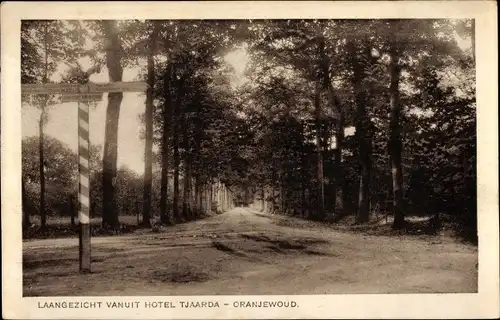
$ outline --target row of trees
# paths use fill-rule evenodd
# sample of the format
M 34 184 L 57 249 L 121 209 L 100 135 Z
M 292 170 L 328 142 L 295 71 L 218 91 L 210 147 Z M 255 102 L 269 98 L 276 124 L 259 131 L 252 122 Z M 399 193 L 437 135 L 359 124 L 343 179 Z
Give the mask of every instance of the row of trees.
M 57 39 L 71 45 L 61 45 L 65 61 L 88 55 L 97 67 L 106 66 L 111 81 L 121 81 L 124 67 L 142 67 L 143 79 L 149 83 L 144 117 L 145 161 L 142 194 L 143 225 L 148 226 L 155 205 L 153 172 L 159 171 L 159 215 L 163 223 L 172 223 L 190 217 L 210 195 L 212 186 L 222 184 L 230 188 L 237 203 L 249 203 L 257 194 L 265 207 L 281 212 L 291 212 L 317 219 L 336 219 L 355 211 L 357 223 L 367 222 L 374 208 L 389 206 L 394 215 L 394 228 L 403 226 L 405 213 L 412 211 L 430 214 L 441 212 L 460 213 L 468 225 L 475 227 L 475 146 L 474 21 L 420 20 L 283 20 L 261 21 L 138 21 L 26 22 L 23 26 L 23 82 L 47 82 L 56 69 L 47 67 L 62 61 L 57 54 Z M 118 202 L 115 180 L 116 176 L 117 134 L 121 93 L 109 94 L 106 121 L 106 134 L 102 169 L 103 225 L 113 229 L 118 223 Z M 235 89 L 231 82 L 232 70 L 224 61 L 224 55 L 242 45 L 251 55 L 246 84 Z M 457 45 L 458 37 L 471 38 L 472 48 L 469 53 Z M 65 77 L 66 81 L 86 81 L 90 73 L 79 70 L 80 78 Z M 36 104 L 41 106 L 43 116 L 51 97 Z M 40 177 L 43 177 L 43 156 L 40 150 Z M 43 142 L 43 120 L 40 116 L 40 137 Z M 93 48 L 87 49 L 83 43 L 90 40 Z M 56 28 L 47 33 L 47 24 Z
M 50 136 L 46 136 L 44 140 L 44 159 L 49 165 L 45 167 L 44 173 L 46 186 L 45 203 L 45 211 L 47 215 L 62 216 L 71 216 L 73 224 L 76 223 L 78 191 L 77 155 L 66 145 L 60 141 Z M 25 215 L 24 222 L 29 223 L 31 216 L 39 215 L 40 201 L 40 178 L 38 169 L 39 156 L 38 152 L 39 136 L 24 138 L 22 146 L 23 154 L 23 211 Z M 138 223 L 142 223 L 141 208 L 143 189 L 143 177 L 125 166 L 121 166 L 117 171 L 116 187 L 117 211 L 124 216 L 137 216 Z M 92 145 L 90 152 L 90 158 L 91 175 L 90 179 L 91 201 L 90 213 L 92 217 L 102 216 L 103 208 L 102 175 L 103 171 L 101 158 L 102 147 Z M 231 204 L 230 193 L 218 193 L 215 188 L 211 191 L 211 197 L 206 199 L 201 203 L 194 200 L 181 197 L 178 207 L 179 211 L 184 210 L 186 204 L 195 204 L 197 211 L 190 207 L 191 218 L 195 218 L 204 214 L 210 214 L 210 210 L 221 212 L 228 210 Z M 154 180 L 152 190 L 153 216 L 160 216 L 159 206 L 160 200 L 160 175 L 158 174 Z M 172 203 L 172 192 L 169 192 L 169 202 Z M 171 182 L 168 189 L 173 190 L 175 186 Z M 181 195 L 184 194 L 181 186 Z M 222 186 L 216 186 L 222 190 Z M 223 195 L 227 199 L 222 199 Z
M 216 70 L 221 63 L 217 62 L 213 53 L 218 52 L 228 41 L 226 34 L 219 34 L 206 23 L 195 24 L 188 29 L 186 24 L 180 29 L 181 22 L 165 23 L 158 21 L 24 21 L 22 35 L 23 83 L 47 83 L 58 70 L 60 63 L 66 63 L 74 66 L 63 77 L 63 81 L 85 83 L 94 72 L 98 72 L 105 65 L 111 82 L 121 81 L 124 67 L 142 66 L 142 59 L 147 58 L 145 77 L 149 85 L 146 99 L 145 126 L 145 168 L 143 194 L 143 226 L 149 226 L 151 220 L 153 172 L 153 139 L 159 146 L 160 152 L 157 156 L 161 173 L 159 200 L 160 215 L 162 223 L 175 223 L 211 209 L 210 200 L 220 198 L 218 204 L 222 210 L 230 206 L 230 192 L 224 183 L 225 176 L 216 173 L 221 166 L 229 166 L 230 157 L 222 152 L 207 151 L 214 139 L 206 133 L 212 130 L 224 130 L 204 119 L 208 115 L 218 117 L 220 124 L 235 116 L 227 104 L 217 96 L 224 97 L 224 87 L 211 87 L 212 78 L 217 77 Z M 104 228 L 119 228 L 118 214 L 120 205 L 117 190 L 117 131 L 122 93 L 109 93 L 108 99 L 102 172 L 96 171 L 94 175 L 93 191 L 98 193 L 102 190 L 102 216 Z M 42 99 L 25 97 L 25 102 L 40 107 L 38 176 L 40 189 L 39 213 L 42 219 L 42 228 L 46 225 L 45 202 L 45 181 L 47 162 L 44 157 L 44 144 L 43 125 L 47 120 L 47 107 L 57 103 L 56 97 L 42 95 Z M 77 61 L 83 57 L 90 57 L 94 65 L 90 70 L 84 71 Z M 182 120 L 187 123 L 194 120 L 198 122 L 196 127 L 178 126 Z M 223 143 L 232 140 L 233 136 L 220 134 L 218 139 Z M 180 182 L 181 170 L 183 179 L 182 202 L 180 206 Z M 207 159 L 218 162 L 217 166 L 207 165 Z M 154 136 L 155 127 L 152 121 L 157 121 L 156 130 L 159 137 Z M 85 47 L 85 41 L 93 43 L 90 49 Z M 169 184 L 173 186 L 172 196 L 168 191 Z M 168 183 L 173 170 L 173 184 Z M 155 65 L 156 60 L 167 62 Z
M 352 20 L 348 21 L 289 21 L 263 22 L 255 27 L 256 38 L 251 47 L 256 63 L 247 88 L 248 99 L 245 107 L 260 126 L 255 145 L 259 154 L 269 154 L 254 170 L 261 172 L 258 196 L 261 206 L 281 212 L 293 212 L 319 219 L 336 219 L 354 211 L 358 223 L 367 222 L 371 211 L 385 208 L 394 212 L 394 228 L 403 227 L 405 213 L 433 214 L 441 212 L 458 215 L 465 225 L 475 228 L 476 207 L 475 184 L 475 141 L 474 28 L 472 21 L 424 20 Z M 468 53 L 457 45 L 457 33 L 464 38 L 471 37 L 472 49 Z M 355 134 L 345 137 L 346 128 L 350 128 Z

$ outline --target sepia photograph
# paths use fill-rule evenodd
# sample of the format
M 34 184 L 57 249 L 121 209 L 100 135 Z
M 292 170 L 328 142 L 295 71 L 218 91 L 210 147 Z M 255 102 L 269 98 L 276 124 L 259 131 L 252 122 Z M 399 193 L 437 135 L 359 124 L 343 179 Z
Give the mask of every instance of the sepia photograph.
M 43 21 L 21 21 L 21 72 L 23 87 L 22 133 L 23 237 L 23 279 L 24 295 L 114 295 L 233 294 L 477 292 L 475 131 L 474 21 L 466 20 L 159 20 Z M 80 267 L 91 274 L 67 285 L 78 267 L 77 236 L 83 224 L 93 249 L 81 257 Z M 78 93 L 87 86 L 88 93 Z
M 175 18 L 73 19 L 20 19 L 19 100 L 20 137 L 16 141 L 20 159 L 18 225 L 9 224 L 9 229 L 18 229 L 22 298 L 38 298 L 35 309 L 48 312 L 60 309 L 122 309 L 121 313 L 147 309 L 194 309 L 233 314 L 254 308 L 292 311 L 301 307 L 295 295 L 477 294 L 479 290 L 478 167 L 477 31 L 475 17 L 411 18 Z M 104 301 L 83 299 L 113 296 L 118 299 Z M 11 168 L 2 162 L 2 175 Z

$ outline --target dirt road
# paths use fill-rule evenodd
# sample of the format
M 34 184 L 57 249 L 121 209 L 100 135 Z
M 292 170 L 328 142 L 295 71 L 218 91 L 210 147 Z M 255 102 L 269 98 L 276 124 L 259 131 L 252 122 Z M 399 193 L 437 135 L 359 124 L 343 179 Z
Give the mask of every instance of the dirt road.
M 477 292 L 477 286 L 477 248 L 451 241 L 362 235 L 309 226 L 298 219 L 278 217 L 243 208 L 237 208 L 227 213 L 172 227 L 158 234 L 147 231 L 131 236 L 92 238 L 92 274 L 82 275 L 78 273 L 78 242 L 76 238 L 26 241 L 23 246 L 24 284 L 24 296 L 93 295 L 192 295 L 269 294 L 388 293 Z M 282 219 L 294 220 L 294 227 L 286 226 L 281 223 Z

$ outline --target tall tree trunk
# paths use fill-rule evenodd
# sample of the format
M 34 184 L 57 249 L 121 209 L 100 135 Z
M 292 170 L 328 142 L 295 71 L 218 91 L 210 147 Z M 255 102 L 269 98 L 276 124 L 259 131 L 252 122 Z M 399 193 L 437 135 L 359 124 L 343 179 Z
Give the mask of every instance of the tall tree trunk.
M 41 110 L 39 122 L 39 164 L 40 186 L 40 208 L 41 228 L 43 231 L 46 227 L 45 195 L 45 174 L 44 169 L 45 165 L 44 154 L 44 122 L 46 115 L 46 111 L 48 100 L 48 96 L 44 96 L 42 102 L 41 106 Z M 46 83 L 48 82 L 48 26 L 49 22 L 45 22 L 44 27 L 44 56 L 45 60 L 44 67 L 44 73 L 43 82 Z
M 288 206 L 286 202 L 285 193 L 284 181 L 283 177 L 284 175 L 283 171 L 280 171 L 279 177 L 280 193 L 280 213 L 285 214 Z
M 372 151 L 371 140 L 368 140 L 368 138 L 360 138 L 366 141 L 360 142 L 359 149 L 359 156 L 360 160 L 361 172 L 359 182 L 358 209 L 356 217 L 356 223 L 362 223 L 368 221 L 370 214 L 369 209 L 370 197 L 371 191 L 370 193 L 371 174 L 372 164 L 371 155 Z
M 270 213 L 272 212 L 272 188 L 273 187 L 269 186 L 265 188 L 266 200 L 266 210 L 269 214 Z
M 210 181 L 209 179 L 205 185 L 205 191 L 206 197 L 205 195 L 206 202 L 206 206 L 205 211 L 208 216 L 211 212 L 211 200 L 210 185 Z
M 353 83 L 355 94 L 356 113 L 355 120 L 356 131 L 355 135 L 358 145 L 358 152 L 360 173 L 359 182 L 358 205 L 356 219 L 356 223 L 362 223 L 368 221 L 370 213 L 369 211 L 370 191 L 372 160 L 372 124 L 367 114 L 366 106 L 368 102 L 367 96 L 362 84 L 364 77 L 364 72 L 366 69 L 366 65 L 362 65 L 358 53 L 353 46 L 351 55 L 352 57 Z M 370 59 L 370 52 L 368 46 L 366 51 L 362 53 L 366 59 Z
M 315 114 L 315 126 L 316 142 L 317 164 L 317 203 L 316 218 L 320 219 L 324 218 L 324 187 L 323 164 L 323 155 L 321 145 L 321 106 L 320 95 L 321 91 L 320 88 L 320 84 L 317 80 L 316 85 L 314 102 Z
M 222 213 L 224 211 L 223 208 L 222 190 L 222 184 L 219 177 L 217 184 L 217 205 L 218 213 Z
M 210 180 L 209 180 L 206 185 L 206 190 L 207 206 L 206 211 L 208 215 L 211 214 L 211 209 L 212 205 L 211 196 L 212 196 L 210 190 L 211 192 L 211 185 Z
M 392 174 L 393 196 L 393 201 L 394 219 L 393 228 L 397 229 L 403 227 L 404 223 L 403 198 L 403 179 L 401 159 L 402 147 L 400 120 L 401 105 L 400 107 L 399 88 L 399 84 L 401 72 L 401 68 L 399 64 L 399 51 L 395 43 L 392 43 L 390 49 L 390 89 L 390 134 L 388 144 Z
M 215 194 L 216 208 L 216 212 L 218 215 L 221 211 L 221 207 L 220 192 L 220 178 L 218 177 L 215 184 Z
M 162 156 L 161 179 L 160 209 L 160 218 L 163 224 L 173 224 L 173 219 L 170 219 L 169 211 L 168 198 L 169 174 L 170 148 L 170 135 L 171 113 L 171 100 L 170 85 L 172 77 L 172 66 L 168 65 L 164 75 L 163 83 L 165 96 L 162 112 L 162 120 L 163 124 L 162 133 L 162 142 L 161 146 Z
M 173 126 L 172 124 L 173 134 L 172 138 L 173 146 L 174 168 L 174 184 L 173 207 L 173 215 L 175 220 L 180 222 L 184 219 L 180 216 L 179 207 L 179 175 L 180 173 L 179 168 L 180 164 L 179 145 L 179 132 L 180 128 L 179 124 L 180 102 L 180 97 L 176 94 L 175 102 L 173 110 Z
M 332 171 L 330 161 L 326 160 L 330 157 L 329 145 L 328 145 L 330 138 L 331 133 L 332 135 L 331 125 L 326 121 L 321 121 L 321 134 L 320 145 L 322 150 L 323 156 L 323 165 L 324 171 Z M 325 214 L 326 216 L 331 210 L 333 201 L 332 197 L 328 197 L 324 196 L 324 200 Z M 324 190 L 323 192 L 325 196 L 329 191 L 326 187 L 326 182 L 324 185 Z M 324 174 L 324 176 L 328 174 Z M 333 179 L 328 179 L 331 180 Z
M 345 186 L 344 171 L 342 161 L 342 154 L 344 138 L 344 117 L 342 112 L 336 122 L 336 132 L 335 136 L 336 140 L 336 147 L 334 151 L 335 166 L 334 167 L 335 177 L 335 181 L 333 193 L 335 195 L 335 200 L 333 206 L 333 212 L 338 215 L 343 216 L 345 213 L 345 203 L 344 205 L 345 197 Z
M 261 186 L 261 211 L 265 211 L 265 200 L 264 183 L 262 183 Z
M 198 217 L 201 215 L 201 205 L 200 198 L 201 200 L 200 193 L 200 181 L 198 175 L 195 179 L 195 186 L 194 190 L 195 206 L 194 210 L 195 212 L 195 216 Z
M 197 179 L 193 178 L 193 168 L 191 163 L 190 172 L 190 177 L 191 175 L 190 183 L 190 209 L 192 218 L 195 219 L 196 217 L 196 201 L 195 190 L 196 180 Z
M 475 19 L 472 19 L 471 24 L 471 46 L 472 54 L 474 62 L 476 61 L 476 45 L 475 28 L 476 30 L 475 23 Z
M 275 214 L 276 212 L 276 205 L 275 190 L 275 186 L 273 185 L 272 184 L 270 188 L 271 198 L 271 208 L 270 213 Z
M 195 116 L 193 120 L 194 124 L 193 126 L 194 130 L 193 148 L 192 159 L 194 165 L 193 169 L 195 173 L 195 180 L 196 178 L 195 187 L 195 206 L 196 216 L 199 217 L 203 213 L 202 194 L 202 177 L 203 169 L 201 166 L 203 165 L 201 157 L 201 149 L 203 129 L 203 108 L 199 103 L 196 108 Z M 197 99 L 200 97 L 194 97 Z
M 227 210 L 227 189 L 225 184 L 222 184 L 222 203 L 223 211 L 226 212 Z
M 200 199 L 199 198 L 200 208 L 200 214 L 201 216 L 205 215 L 206 211 L 206 204 L 205 185 L 204 181 L 200 181 L 199 191 L 199 195 Z
M 110 92 L 108 95 L 108 103 L 106 115 L 105 136 L 104 146 L 103 167 L 103 218 L 102 223 L 104 228 L 118 229 L 119 225 L 116 192 L 115 188 L 117 168 L 117 153 L 118 131 L 120 108 L 123 97 L 123 92 Z M 106 47 L 106 61 L 110 82 L 117 82 L 122 81 L 123 70 L 121 64 L 122 49 L 119 37 L 117 32 L 116 21 L 110 20 L 103 20 L 103 26 L 107 44 Z
M 223 184 L 223 200 L 224 212 L 228 211 L 228 192 L 227 188 L 225 184 Z
M 342 154 L 344 138 L 344 116 L 341 110 L 340 112 L 337 113 L 337 119 L 335 119 L 335 148 L 333 152 L 334 156 L 334 169 L 333 167 L 335 182 L 332 188 L 332 193 L 333 197 L 332 208 L 333 213 L 339 216 L 343 216 L 345 212 L 344 211 L 344 201 L 345 197 L 344 193 L 345 187 L 344 172 L 342 162 Z M 334 91 L 330 83 L 329 92 Z M 338 99 L 335 99 L 337 105 L 339 105 Z M 340 110 L 340 106 L 336 109 Z M 328 78 L 328 82 L 330 81 Z
M 213 210 L 212 211 L 213 206 L 213 202 L 214 202 L 213 198 L 214 194 L 213 189 L 213 182 L 211 181 L 208 187 L 209 197 L 209 213 L 211 214 Z
M 184 151 L 184 157 L 183 161 L 184 165 L 183 190 L 183 196 L 182 215 L 188 220 L 192 220 L 191 211 L 191 178 L 191 162 L 190 155 L 191 157 L 189 138 L 189 121 L 187 113 L 185 113 L 183 119 L 183 127 L 182 147 Z
M 225 186 L 226 185 L 222 184 L 221 195 L 222 208 L 222 212 L 226 212 L 227 208 L 226 197 L 226 191 Z
M 325 39 L 322 37 L 319 45 L 320 57 L 320 65 L 323 83 L 323 88 L 327 93 L 328 101 L 330 106 L 336 115 L 335 124 L 335 137 L 334 164 L 335 183 L 333 185 L 332 190 L 333 198 L 332 207 L 334 214 L 342 216 L 344 213 L 344 193 L 345 185 L 343 168 L 342 163 L 342 153 L 344 137 L 344 119 L 343 108 L 340 99 L 336 94 L 330 79 L 330 61 L 324 50 L 325 44 Z
M 25 181 L 24 177 L 23 176 L 21 183 L 22 181 L 22 207 L 23 217 L 22 222 L 23 230 L 28 230 L 30 225 L 30 220 L 29 211 L 27 207 L 28 205 L 26 190 Z
M 201 196 L 201 206 L 202 210 L 201 211 L 203 215 L 206 215 L 207 205 L 206 207 L 207 202 L 206 195 L 206 184 L 204 183 L 202 183 L 200 192 Z
M 153 30 L 150 36 L 149 45 L 149 50 L 147 58 L 147 79 L 148 85 L 146 101 L 145 120 L 145 129 L 146 133 L 145 138 L 145 157 L 144 155 L 145 163 L 144 176 L 143 199 L 143 210 L 142 227 L 151 227 L 150 221 L 152 190 L 152 156 L 153 134 L 153 93 L 155 80 L 154 77 L 154 57 L 156 50 L 157 39 L 159 30 L 159 22 L 153 22 L 154 24 Z
M 307 164 L 306 157 L 306 151 L 302 147 L 300 151 L 301 161 L 301 216 L 305 218 L 306 212 L 306 191 L 307 183 L 306 178 L 307 180 L 306 168 Z M 301 126 L 302 128 L 302 138 L 304 141 L 305 131 L 305 127 L 303 122 Z
M 183 183 L 183 215 L 187 220 L 191 220 L 192 219 L 191 212 L 191 197 L 190 193 L 191 187 L 190 183 L 191 179 L 191 170 L 189 160 L 185 159 Z
M 41 228 L 43 231 L 46 227 L 46 221 L 45 200 L 45 177 L 44 166 L 45 162 L 44 155 L 44 129 L 45 107 L 45 98 L 42 107 L 42 111 L 40 115 L 39 124 L 39 164 L 40 186 L 40 208 Z

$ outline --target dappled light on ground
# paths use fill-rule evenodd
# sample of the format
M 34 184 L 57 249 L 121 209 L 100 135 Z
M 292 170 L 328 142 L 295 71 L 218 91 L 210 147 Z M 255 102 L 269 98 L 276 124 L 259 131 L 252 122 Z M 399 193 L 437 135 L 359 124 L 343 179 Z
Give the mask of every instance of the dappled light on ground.
M 163 232 L 94 238 L 92 244 L 93 262 L 91 275 L 78 274 L 78 255 L 77 240 L 57 239 L 34 240 L 25 242 L 23 248 L 24 296 L 59 295 L 161 295 L 268 294 L 379 293 L 477 292 L 477 286 L 477 248 L 457 242 L 448 237 L 420 238 L 361 235 L 324 226 L 320 229 L 297 218 L 272 215 L 243 208 L 237 208 L 228 213 L 170 228 Z

